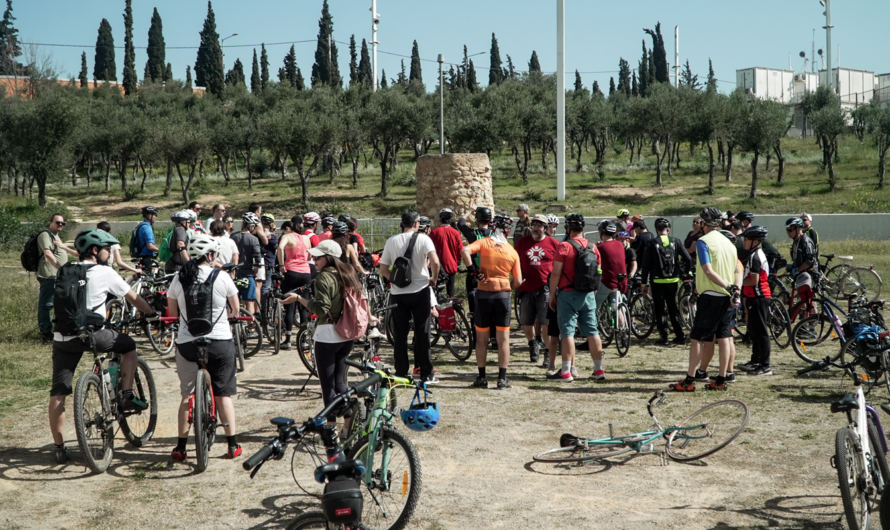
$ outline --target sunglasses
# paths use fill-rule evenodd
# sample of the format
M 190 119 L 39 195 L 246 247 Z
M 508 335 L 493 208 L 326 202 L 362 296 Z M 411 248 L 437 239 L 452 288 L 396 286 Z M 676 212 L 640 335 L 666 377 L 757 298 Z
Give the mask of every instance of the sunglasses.
M 60 226 L 65 226 L 66 224 L 66 222 L 62 221 L 55 221 L 56 224 Z
M 232 224 L 235 222 L 232 220 L 228 220 L 224 222 L 227 224 Z
M 796 229 L 794 228 L 786 228 L 786 232 L 789 233 L 796 231 Z

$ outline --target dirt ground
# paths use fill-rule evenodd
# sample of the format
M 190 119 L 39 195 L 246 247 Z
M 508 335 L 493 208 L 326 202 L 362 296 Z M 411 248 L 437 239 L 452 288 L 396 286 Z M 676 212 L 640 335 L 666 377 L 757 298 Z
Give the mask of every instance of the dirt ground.
M 474 363 L 457 363 L 445 349 L 434 350 L 442 383 L 433 389 L 443 411 L 440 426 L 428 433 L 407 432 L 421 455 L 423 484 L 419 507 L 408 528 L 431 529 L 499 528 L 686 528 L 843 528 L 836 473 L 828 463 L 834 451 L 834 433 L 846 420 L 830 414 L 828 405 L 850 386 L 836 371 L 801 379 L 792 374 L 804 365 L 790 349 L 774 353 L 774 376 L 753 379 L 741 374 L 727 393 L 670 394 L 658 413 L 665 425 L 674 424 L 706 403 L 729 398 L 745 400 L 751 410 L 748 428 L 732 445 L 699 463 L 661 465 L 658 456 L 619 457 L 606 464 L 558 466 L 533 463 L 532 455 L 557 446 L 561 432 L 605 436 L 610 422 L 618 432 L 637 432 L 650 426 L 644 405 L 653 392 L 681 378 L 687 360 L 687 348 L 657 348 L 649 342 L 633 344 L 627 358 L 618 359 L 613 346 L 606 351 L 607 382 L 587 381 L 593 367 L 586 350 L 578 353 L 582 378 L 572 383 L 545 382 L 543 370 L 530 364 L 521 334 L 514 332 L 510 391 L 470 389 L 476 371 Z M 69 465 L 54 464 L 44 400 L 23 411 L 0 431 L 0 528 L 156 528 L 263 529 L 282 528 L 297 514 L 318 504 L 295 487 L 289 458 L 267 464 L 253 481 L 240 464 L 274 435 L 268 419 L 282 415 L 303 419 L 321 410 L 318 380 L 312 380 L 302 394 L 296 394 L 308 375 L 293 352 L 262 352 L 248 361 L 246 371 L 240 375 L 237 408 L 239 437 L 245 454 L 234 462 L 223 460 L 224 443 L 215 444 L 209 470 L 198 475 L 192 463 L 172 463 L 169 454 L 175 444 L 178 383 L 173 360 L 146 353 L 159 389 L 160 412 L 156 435 L 144 448 L 134 449 L 119 434 L 111 467 L 104 475 L 92 475 L 81 461 L 70 414 L 65 436 L 76 457 Z M 886 389 L 876 389 L 869 401 L 887 402 Z M 749 348 L 739 345 L 738 362 L 748 360 Z M 308 469 L 299 469 L 297 479 L 310 480 Z

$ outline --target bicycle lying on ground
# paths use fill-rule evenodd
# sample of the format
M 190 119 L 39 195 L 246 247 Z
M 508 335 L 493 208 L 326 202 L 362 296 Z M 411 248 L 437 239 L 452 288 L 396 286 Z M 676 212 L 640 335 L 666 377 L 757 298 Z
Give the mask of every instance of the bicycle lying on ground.
M 647 403 L 647 410 L 654 423 L 647 431 L 625 435 L 614 435 L 612 425 L 609 424 L 610 435 L 605 438 L 586 438 L 564 433 L 560 438 L 560 447 L 533 456 L 534 462 L 549 463 L 582 463 L 604 459 L 635 451 L 640 454 L 660 454 L 662 459 L 662 465 L 666 465 L 665 454 L 673 460 L 683 462 L 696 460 L 712 454 L 725 447 L 739 436 L 748 422 L 749 412 L 746 404 L 737 400 L 728 400 L 712 403 L 693 413 L 676 426 L 663 427 L 655 415 L 654 407 L 662 404 L 667 396 L 659 389 Z M 663 436 L 666 440 L 665 450 L 656 450 L 654 442 Z

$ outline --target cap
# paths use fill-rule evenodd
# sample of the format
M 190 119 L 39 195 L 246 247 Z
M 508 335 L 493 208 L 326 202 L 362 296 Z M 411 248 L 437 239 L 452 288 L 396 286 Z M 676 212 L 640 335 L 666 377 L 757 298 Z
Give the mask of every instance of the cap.
M 549 220 L 547 216 L 543 214 L 537 214 L 530 220 L 533 222 L 537 221 L 545 225 L 549 225 Z
M 339 244 L 331 240 L 324 240 L 315 247 L 308 250 L 309 254 L 316 257 L 327 256 L 338 258 L 342 255 L 342 249 Z

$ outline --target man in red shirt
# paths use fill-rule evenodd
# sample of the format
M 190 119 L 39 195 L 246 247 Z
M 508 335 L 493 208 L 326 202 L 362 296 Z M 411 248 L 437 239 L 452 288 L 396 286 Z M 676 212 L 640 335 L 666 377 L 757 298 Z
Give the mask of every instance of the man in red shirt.
M 519 256 L 522 275 L 525 280 L 517 290 L 520 306 L 520 320 L 529 346 L 531 363 L 537 363 L 543 344 L 539 336 L 534 335 L 536 322 L 542 326 L 548 326 L 547 309 L 550 291 L 547 283 L 553 267 L 553 261 L 558 249 L 558 242 L 545 234 L 549 222 L 545 215 L 537 214 L 531 220 L 531 234 L 521 238 L 516 242 L 515 249 Z
M 568 214 L 565 219 L 565 227 L 568 238 L 559 244 L 550 279 L 550 293 L 549 306 L 557 311 L 560 332 L 562 363 L 562 369 L 547 376 L 547 379 L 568 381 L 572 381 L 571 367 L 575 354 L 575 344 L 574 340 L 576 327 L 580 330 L 581 335 L 587 337 L 590 351 L 594 364 L 593 380 L 605 380 L 605 374 L 602 365 L 602 344 L 597 328 L 595 291 L 583 292 L 574 289 L 575 273 L 575 261 L 578 254 L 576 248 L 587 249 L 595 255 L 601 264 L 600 252 L 582 236 L 585 224 L 583 214 Z
M 445 207 L 439 212 L 440 226 L 432 230 L 430 235 L 441 264 L 441 270 L 447 274 L 448 278 L 446 290 L 448 296 L 452 298 L 455 294 L 455 279 L 463 245 L 460 232 L 451 225 L 453 221 L 453 211 Z

